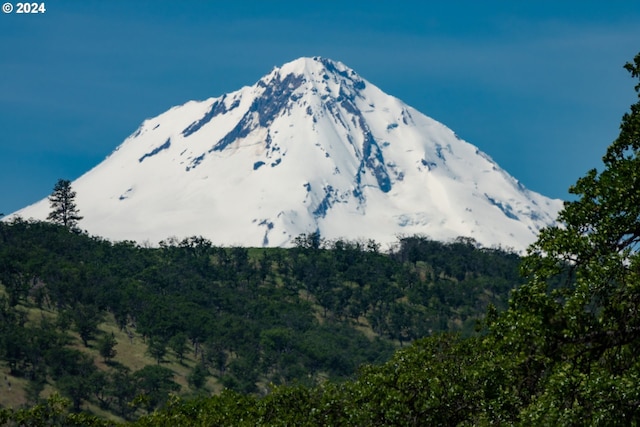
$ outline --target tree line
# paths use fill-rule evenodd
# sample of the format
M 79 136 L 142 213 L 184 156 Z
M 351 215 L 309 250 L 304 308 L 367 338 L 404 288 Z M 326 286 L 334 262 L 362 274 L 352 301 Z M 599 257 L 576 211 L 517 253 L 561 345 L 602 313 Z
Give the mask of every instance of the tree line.
M 364 363 L 351 379 L 313 384 L 284 384 L 271 386 L 266 395 L 227 390 L 216 396 L 185 399 L 173 396 L 160 408 L 128 424 L 141 426 L 162 425 L 182 426 L 193 425 L 421 425 L 589 425 L 624 426 L 640 424 L 640 272 L 640 90 L 640 82 L 635 86 L 639 99 L 623 117 L 620 135 L 605 152 L 603 171 L 591 170 L 570 189 L 577 199 L 566 203 L 559 217 L 560 225 L 544 229 L 525 257 L 519 270 L 524 283 L 510 293 L 507 310 L 501 311 L 489 304 L 476 334 L 433 333 L 395 351 L 386 363 Z M 113 425 L 108 421 L 66 410 L 68 403 L 55 396 L 40 405 L 20 411 L 0 411 L 0 419 L 49 423 L 53 418 L 69 425 Z M 297 249 L 306 266 L 322 265 L 323 248 L 317 235 Z M 437 276 L 437 269 L 418 258 L 411 264 L 412 250 L 399 257 L 409 257 L 406 272 L 416 278 Z M 625 68 L 640 81 L 640 53 Z M 396 289 L 413 289 L 415 285 L 396 276 Z M 314 287 L 327 292 L 332 287 L 314 278 Z M 366 307 L 372 312 L 387 305 L 380 301 Z M 451 281 L 464 278 L 444 275 Z M 327 319 L 334 313 L 328 308 Z M 364 253 L 377 253 L 372 248 Z M 408 295 L 395 300 L 408 300 Z
M 132 242 L 112 242 L 83 233 L 76 227 L 17 219 L 0 225 L 0 311 L 3 321 L 0 331 L 0 357 L 12 376 L 29 379 L 28 400 L 37 404 L 46 385 L 52 385 L 72 401 L 73 410 L 81 410 L 90 402 L 125 419 L 140 415 L 129 404 L 139 395 L 151 396 L 142 409 L 150 411 L 162 405 L 171 393 L 207 391 L 205 385 L 212 380 L 227 389 L 243 393 L 266 394 L 269 384 L 302 384 L 313 386 L 328 380 L 344 380 L 353 376 L 360 365 L 386 362 L 396 348 L 436 332 L 458 330 L 471 335 L 490 304 L 505 309 L 509 291 L 519 283 L 517 255 L 497 249 L 480 249 L 470 240 L 445 244 L 418 237 L 403 237 L 394 252 L 381 253 L 376 242 L 324 241 L 315 235 L 301 236 L 293 249 L 217 247 L 205 238 L 168 239 L 155 248 L 142 247 Z M 99 327 L 112 318 L 120 331 L 144 341 L 145 351 L 156 363 L 138 372 L 116 362 L 117 341 Z M 178 386 L 174 375 L 164 362 L 191 360 L 187 389 Z M 84 349 L 93 349 L 107 366 L 99 369 Z

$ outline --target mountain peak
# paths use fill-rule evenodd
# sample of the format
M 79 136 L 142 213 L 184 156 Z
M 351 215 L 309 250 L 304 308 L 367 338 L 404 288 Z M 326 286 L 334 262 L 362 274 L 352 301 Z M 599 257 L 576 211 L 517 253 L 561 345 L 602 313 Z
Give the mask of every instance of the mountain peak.
M 322 95 L 327 95 L 335 98 L 348 92 L 352 95 L 354 91 L 362 89 L 366 86 L 365 82 L 355 71 L 338 61 L 317 56 L 315 57 L 302 57 L 275 68 L 258 82 L 259 86 L 266 87 L 273 84 L 281 86 L 282 81 L 287 83 L 289 90 L 298 88 L 304 84 L 306 88 Z
M 302 57 L 289 62 L 275 68 L 274 71 L 278 71 L 282 75 L 292 74 L 299 75 L 303 75 L 308 77 L 315 76 L 320 76 L 321 78 L 326 74 L 337 74 L 346 77 L 350 74 L 356 76 L 355 72 L 340 62 L 318 56 L 313 57 Z
M 303 57 L 275 68 L 255 84 L 207 101 L 186 103 L 146 121 L 105 160 L 73 183 L 87 231 L 110 238 L 156 242 L 173 235 L 181 238 L 199 234 L 221 245 L 266 246 L 289 245 L 298 234 L 320 231 L 324 238 L 365 238 L 391 244 L 399 235 L 422 234 L 441 241 L 461 236 L 473 238 L 485 246 L 500 245 L 522 250 L 534 240 L 539 229 L 553 223 L 562 203 L 528 191 L 477 148 L 457 137 L 450 129 L 378 89 L 342 63 L 321 57 Z M 46 199 L 17 213 L 23 216 L 45 219 L 49 210 Z

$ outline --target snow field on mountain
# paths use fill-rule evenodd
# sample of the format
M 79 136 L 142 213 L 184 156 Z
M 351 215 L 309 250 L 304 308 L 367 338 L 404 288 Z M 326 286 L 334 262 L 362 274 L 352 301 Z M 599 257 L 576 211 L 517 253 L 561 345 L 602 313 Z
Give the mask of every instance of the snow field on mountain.
M 381 91 L 343 64 L 323 58 L 300 58 L 272 71 L 253 85 L 206 101 L 191 101 L 147 120 L 105 160 L 72 183 L 77 193 L 77 205 L 84 218 L 80 225 L 90 233 L 116 240 L 133 240 L 154 244 L 169 237 L 203 236 L 220 245 L 265 246 L 288 246 L 297 235 L 319 230 L 324 238 L 373 239 L 384 245 L 394 242 L 399 235 L 421 234 L 439 240 L 450 240 L 459 236 L 472 237 L 483 245 L 510 247 L 522 252 L 542 227 L 553 224 L 562 203 L 527 190 L 479 149 L 457 137 L 452 130 Z M 49 209 L 46 199 L 15 213 L 22 216 L 45 219 Z

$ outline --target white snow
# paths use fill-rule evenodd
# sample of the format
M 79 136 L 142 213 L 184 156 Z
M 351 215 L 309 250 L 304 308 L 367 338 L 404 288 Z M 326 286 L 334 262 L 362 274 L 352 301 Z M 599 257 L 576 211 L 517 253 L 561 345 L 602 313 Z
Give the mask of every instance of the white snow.
M 373 239 L 384 245 L 395 242 L 399 235 L 421 234 L 444 241 L 461 236 L 472 237 L 485 246 L 502 246 L 521 251 L 534 241 L 540 228 L 553 224 L 562 203 L 527 190 L 476 147 L 457 138 L 452 130 L 381 91 L 341 63 L 319 58 L 300 58 L 274 70 L 254 85 L 223 96 L 199 102 L 192 101 L 147 120 L 106 159 L 72 183 L 83 219 L 79 225 L 90 233 L 113 239 L 156 243 L 169 237 L 203 236 L 220 245 L 287 246 L 298 234 L 319 230 L 326 239 Z M 25 218 L 45 219 L 50 209 L 46 198 L 5 218 L 19 215 Z M 226 137 L 229 143 L 222 150 L 213 148 Z M 217 101 L 217 115 L 205 119 Z M 198 130 L 189 134 L 186 129 L 200 122 Z M 368 159 L 364 159 L 368 137 L 370 145 Z M 385 175 L 391 187 L 384 191 Z

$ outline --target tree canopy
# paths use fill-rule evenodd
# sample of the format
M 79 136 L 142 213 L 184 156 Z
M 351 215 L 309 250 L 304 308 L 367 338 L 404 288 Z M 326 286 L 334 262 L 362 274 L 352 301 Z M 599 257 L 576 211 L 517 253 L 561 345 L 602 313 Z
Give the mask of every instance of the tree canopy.
M 174 390 L 169 373 L 161 367 L 150 367 L 132 376 L 142 384 L 144 379 L 162 379 L 147 386 L 147 402 L 162 406 L 130 423 L 137 426 L 244 425 L 445 426 L 498 425 L 628 426 L 640 424 L 640 155 L 640 82 L 635 87 L 639 99 L 622 118 L 621 133 L 604 154 L 604 169 L 590 171 L 569 189 L 577 199 L 566 202 L 557 226 L 544 229 L 525 257 L 520 271 L 526 283 L 512 291 L 507 310 L 501 311 L 490 305 L 476 335 L 466 337 L 450 333 L 431 333 L 396 351 L 387 363 L 362 365 L 353 379 L 306 384 L 271 384 L 262 396 L 249 387 L 238 387 L 215 396 L 186 399 L 151 394 L 159 389 Z M 314 237 L 300 239 L 300 246 L 291 252 L 294 261 L 287 267 L 314 297 L 314 303 L 326 307 L 325 315 L 350 316 L 332 302 L 341 292 L 335 281 L 326 274 L 338 270 L 354 293 L 360 286 L 377 296 L 366 309 L 371 312 L 371 326 L 376 326 L 377 307 L 384 307 L 380 330 L 384 332 L 387 323 L 396 325 L 395 334 L 403 334 L 400 320 L 394 320 L 394 312 L 409 309 L 410 305 L 384 303 L 420 300 L 420 282 L 410 279 L 443 273 L 425 262 L 419 254 L 432 243 L 410 238 L 393 257 L 383 258 L 373 250 L 350 254 L 368 259 L 365 270 L 347 260 L 351 244 L 336 241 L 327 258 L 326 243 Z M 0 421 L 41 422 L 42 413 L 51 413 L 52 420 L 73 426 L 82 418 L 65 409 L 76 404 L 83 385 L 67 380 L 70 369 L 91 373 L 83 357 L 67 349 L 67 358 L 75 360 L 71 367 L 54 367 L 52 374 L 61 378 L 71 402 L 56 397 L 31 409 L 15 411 L 0 410 Z M 258 348 L 270 351 L 262 363 L 286 378 L 285 362 L 300 341 L 294 339 L 289 316 L 256 333 Z M 231 373 L 228 384 L 250 385 L 252 378 L 238 378 L 240 372 L 252 371 L 254 359 L 219 364 Z M 249 271 L 246 258 L 238 248 L 236 256 L 217 254 L 216 262 L 233 264 L 233 271 Z M 394 270 L 394 287 L 376 281 L 395 260 L 401 260 L 410 270 Z M 640 80 L 640 53 L 624 68 Z M 7 321 L 19 324 L 5 299 L 0 308 Z M 239 282 L 234 291 L 260 295 L 248 282 Z M 465 278 L 455 267 L 446 276 L 451 280 Z M 474 254 L 463 241 L 454 253 Z M 109 423 L 84 417 L 84 424 L 105 425 Z M 282 290 L 292 289 L 287 280 L 282 280 Z M 203 249 L 194 247 L 189 256 L 196 256 Z M 322 345 L 308 353 L 322 355 Z M 270 274 L 255 276 L 264 283 Z M 330 359 L 340 370 L 340 358 Z M 217 342 L 211 342 L 210 349 L 215 351 Z M 274 265 L 282 260 L 266 259 Z M 8 354 L 21 360 L 22 355 Z
M 523 263 L 522 273 L 528 282 L 515 293 L 510 309 L 497 330 L 504 331 L 515 324 L 520 326 L 520 334 L 514 345 L 527 354 L 526 361 L 539 372 L 530 380 L 537 383 L 525 414 L 534 425 L 544 420 L 559 424 L 579 423 L 585 420 L 620 420 L 621 425 L 639 421 L 640 387 L 637 380 L 640 370 L 640 256 L 638 252 L 640 236 L 640 100 L 621 118 L 620 135 L 608 148 L 603 158 L 603 171 L 590 170 L 569 189 L 577 200 L 567 202 L 559 217 L 560 225 L 543 230 Z M 640 77 L 640 53 L 632 62 L 624 66 L 634 78 Z M 560 277 L 564 280 L 553 290 L 549 285 L 551 279 Z M 634 87 L 640 99 L 640 83 Z

